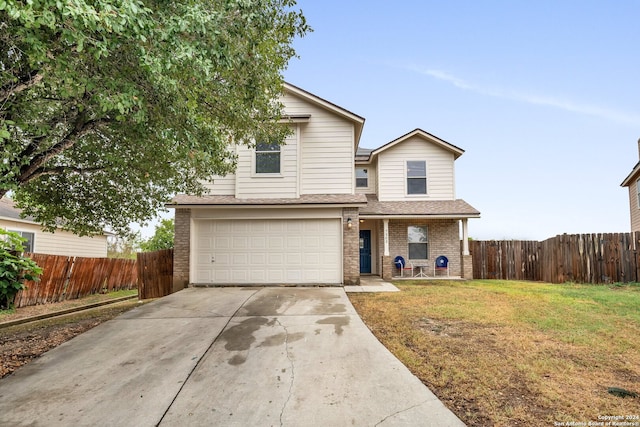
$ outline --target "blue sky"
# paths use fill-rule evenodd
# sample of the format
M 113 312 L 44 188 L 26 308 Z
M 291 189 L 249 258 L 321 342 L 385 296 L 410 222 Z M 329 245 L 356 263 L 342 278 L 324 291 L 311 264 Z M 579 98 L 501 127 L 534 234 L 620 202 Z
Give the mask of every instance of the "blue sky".
M 298 0 L 298 5 L 315 31 L 293 43 L 300 57 L 291 61 L 284 79 L 366 118 L 360 146 L 375 148 L 419 127 L 467 151 L 456 163 L 457 195 L 481 211 L 483 218 L 470 221 L 470 236 L 476 239 L 543 239 L 565 233 L 627 232 L 630 228 L 627 189 L 619 186 L 639 159 L 637 141 L 640 136 L 640 24 L 640 1 L 392 1 Z

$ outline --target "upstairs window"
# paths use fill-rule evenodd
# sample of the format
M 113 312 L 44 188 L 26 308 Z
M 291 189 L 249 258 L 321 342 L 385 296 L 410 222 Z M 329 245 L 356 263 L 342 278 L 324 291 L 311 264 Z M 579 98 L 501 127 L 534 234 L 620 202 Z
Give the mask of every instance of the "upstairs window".
M 639 178 L 636 182 L 636 186 L 637 200 L 638 208 L 640 208 L 640 180 Z
M 427 194 L 426 161 L 407 161 L 407 194 L 411 195 L 418 194 Z
M 368 169 L 358 168 L 356 170 L 356 188 L 366 188 L 369 186 L 368 183 Z
M 409 259 L 418 259 L 423 260 L 428 258 L 428 243 L 427 226 L 408 226 L 408 249 Z
M 281 170 L 281 145 L 276 142 L 259 142 L 256 144 L 255 155 L 256 155 L 255 162 L 255 170 L 256 174 L 279 174 Z

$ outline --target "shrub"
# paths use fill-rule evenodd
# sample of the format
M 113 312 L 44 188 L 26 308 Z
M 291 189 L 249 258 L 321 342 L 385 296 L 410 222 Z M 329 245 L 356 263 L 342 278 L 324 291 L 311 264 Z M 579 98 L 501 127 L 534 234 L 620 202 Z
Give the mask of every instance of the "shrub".
M 15 297 L 19 290 L 25 289 L 24 281 L 38 280 L 42 270 L 34 261 L 22 255 L 24 239 L 16 233 L 6 231 L 0 228 L 0 309 L 8 309 L 13 307 Z

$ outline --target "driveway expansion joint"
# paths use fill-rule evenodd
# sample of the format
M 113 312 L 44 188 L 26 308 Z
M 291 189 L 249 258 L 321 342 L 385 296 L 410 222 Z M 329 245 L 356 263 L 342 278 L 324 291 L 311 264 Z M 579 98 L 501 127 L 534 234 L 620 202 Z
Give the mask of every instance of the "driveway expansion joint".
M 168 413 L 178 397 L 195 371 L 209 352 L 210 352 L 215 344 L 231 322 L 243 307 L 259 290 L 257 290 L 249 295 L 229 318 L 224 326 L 211 342 L 207 349 L 202 354 L 189 372 L 178 390 L 173 397 L 171 402 L 163 413 L 155 427 L 159 427 L 162 423 Z

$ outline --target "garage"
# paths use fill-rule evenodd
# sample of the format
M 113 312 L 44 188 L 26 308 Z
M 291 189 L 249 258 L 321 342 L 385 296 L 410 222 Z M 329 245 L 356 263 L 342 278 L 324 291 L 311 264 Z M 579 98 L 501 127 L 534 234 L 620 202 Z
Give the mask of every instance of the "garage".
M 338 284 L 342 282 L 342 253 L 341 220 L 334 218 L 306 219 L 237 219 L 200 220 L 194 221 L 193 240 L 195 258 L 192 262 L 194 284 Z

